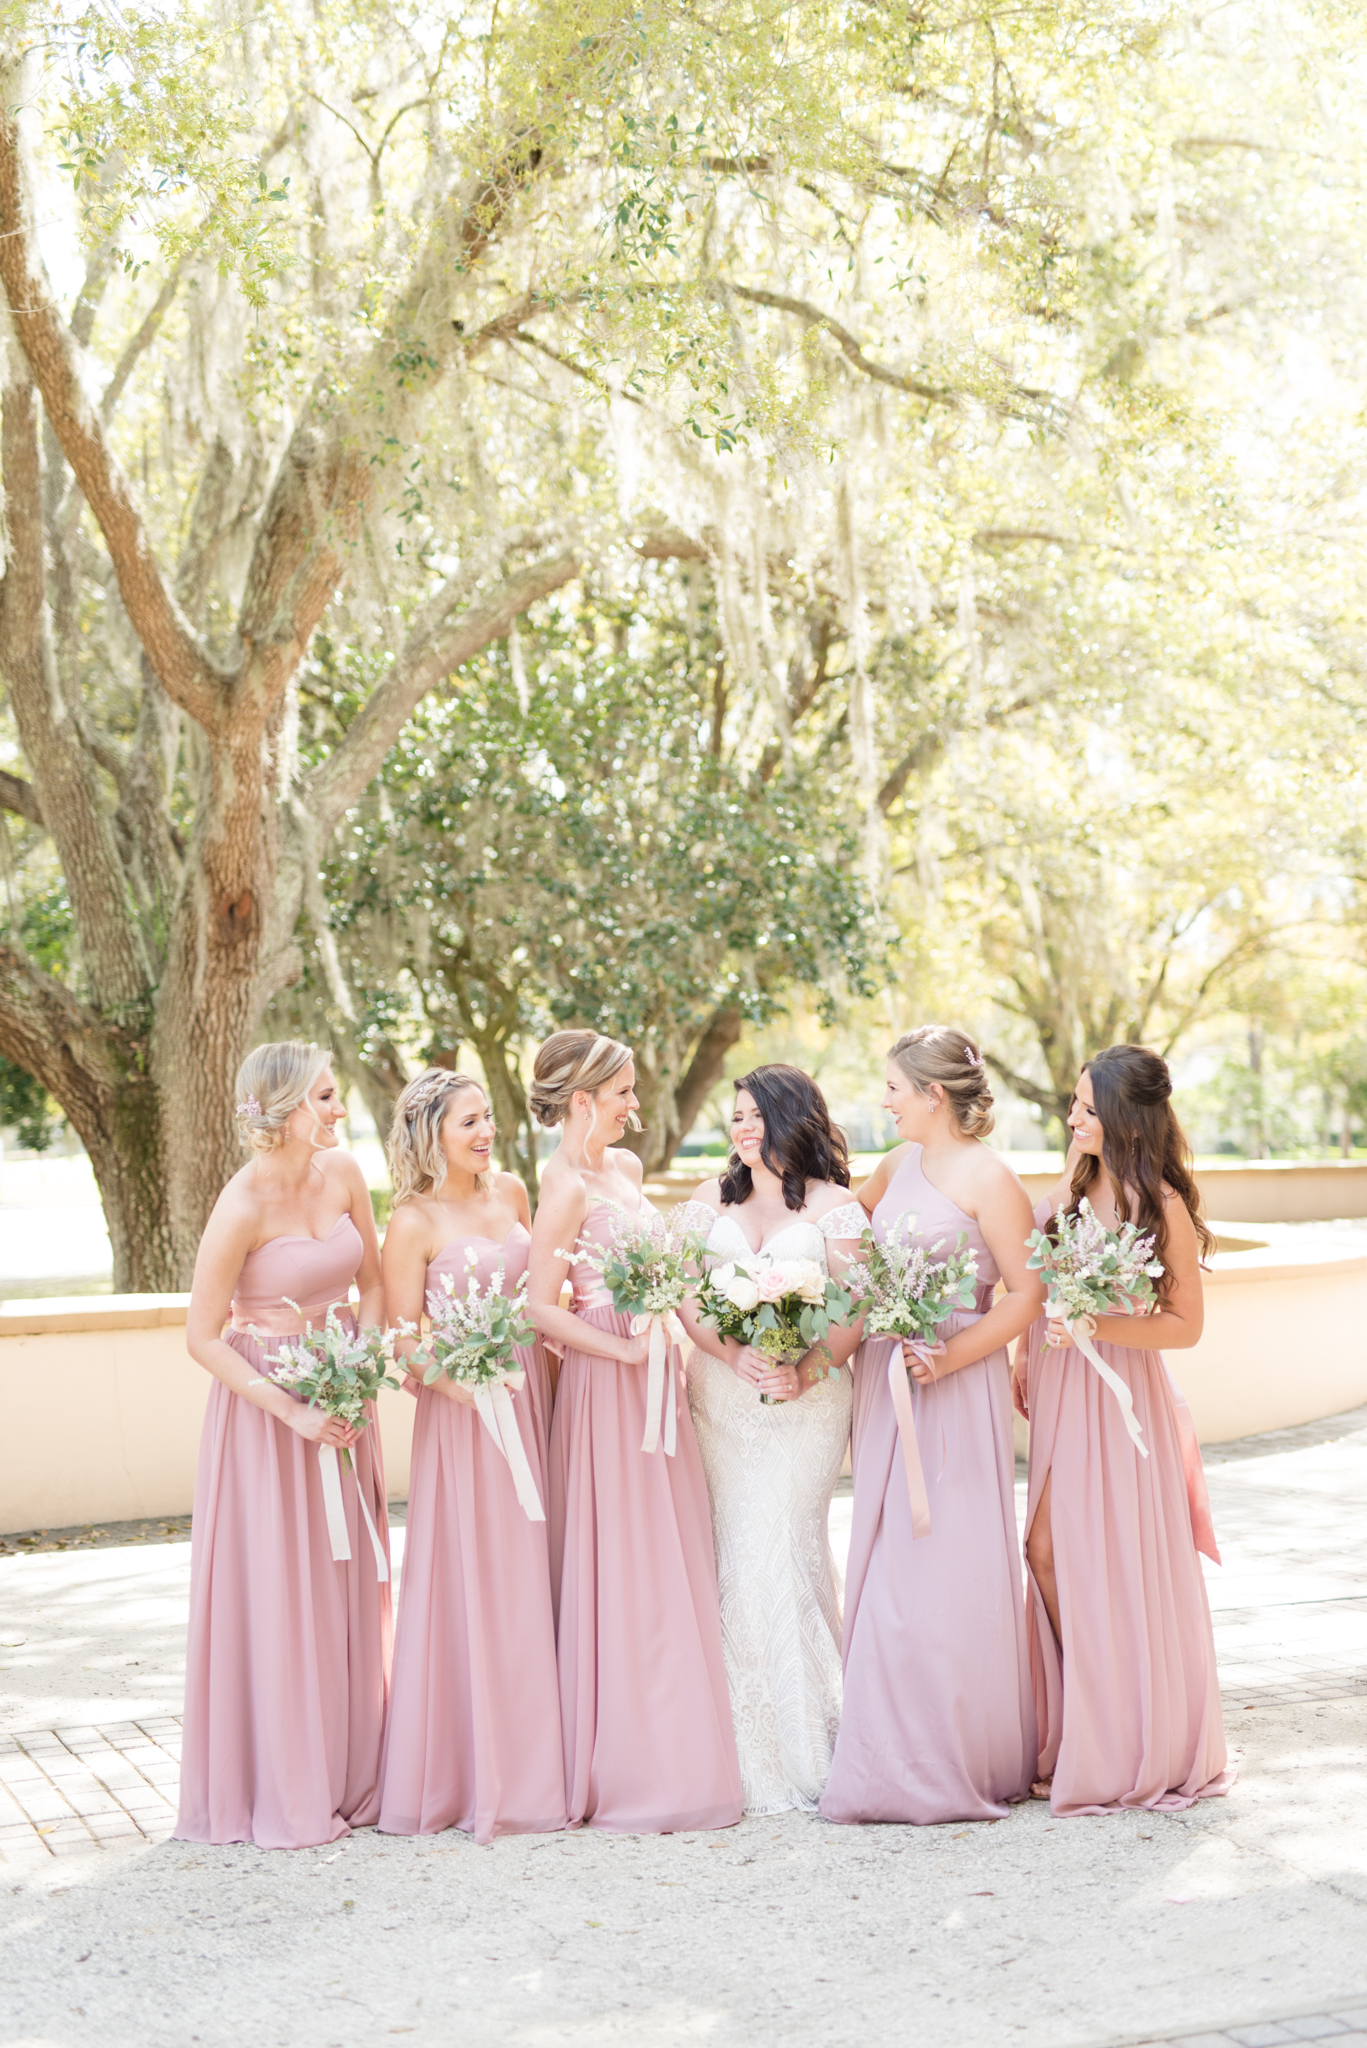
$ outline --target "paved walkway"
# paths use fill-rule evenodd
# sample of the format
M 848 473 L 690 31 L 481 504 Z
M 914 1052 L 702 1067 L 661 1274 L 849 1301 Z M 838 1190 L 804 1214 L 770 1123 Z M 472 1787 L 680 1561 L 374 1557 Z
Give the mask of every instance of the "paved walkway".
M 1168 2041 L 1204 2048 L 1367 2036 L 1367 1409 L 1206 1454 L 1225 1567 L 1209 1574 L 1230 1741 L 1242 1769 L 1234 1795 L 1179 1815 L 1132 1814 L 1058 1822 L 1037 1802 L 988 1827 L 838 1829 L 796 1814 L 712 1835 L 514 1837 L 484 1851 L 457 1835 L 402 1842 L 366 1831 L 329 1848 L 292 1855 L 171 1843 L 189 1547 L 155 1529 L 111 1531 L 91 1544 L 0 1559 L 0 2048 L 234 2048 L 245 2035 L 270 2048 L 360 2048 L 395 2036 L 422 2043 L 628 2046 L 915 2043 L 917 2048 L 1083 2048 Z M 836 1546 L 848 1540 L 848 1497 L 832 1510 Z

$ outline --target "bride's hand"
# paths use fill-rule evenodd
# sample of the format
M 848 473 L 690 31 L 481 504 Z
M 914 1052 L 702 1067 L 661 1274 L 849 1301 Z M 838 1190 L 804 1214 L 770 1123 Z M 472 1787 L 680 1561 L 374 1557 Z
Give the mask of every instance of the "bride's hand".
M 738 1347 L 728 1361 L 736 1375 L 746 1384 L 762 1390 L 761 1383 L 772 1371 L 772 1361 L 746 1344 Z
M 767 1369 L 759 1385 L 759 1392 L 774 1401 L 788 1401 L 798 1398 L 803 1392 L 802 1378 L 798 1368 L 792 1364 L 775 1365 L 767 1362 Z

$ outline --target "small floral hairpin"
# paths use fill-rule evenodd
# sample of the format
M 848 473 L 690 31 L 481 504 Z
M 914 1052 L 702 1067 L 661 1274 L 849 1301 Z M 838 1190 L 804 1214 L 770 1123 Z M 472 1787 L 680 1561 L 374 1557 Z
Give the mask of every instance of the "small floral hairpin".
M 981 1054 L 968 1045 L 965 1049 L 964 1057 L 967 1063 L 979 1067 L 985 1065 Z
M 261 1106 L 258 1100 L 253 1096 L 248 1096 L 245 1101 L 237 1105 L 235 1112 L 236 1118 L 260 1118 L 262 1114 Z

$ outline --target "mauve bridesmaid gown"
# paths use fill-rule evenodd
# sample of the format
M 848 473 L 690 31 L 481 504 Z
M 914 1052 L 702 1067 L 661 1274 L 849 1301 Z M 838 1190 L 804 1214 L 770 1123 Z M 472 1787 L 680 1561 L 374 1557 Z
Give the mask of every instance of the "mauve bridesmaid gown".
M 931 1534 L 913 1539 L 908 1489 L 888 1380 L 889 1339 L 862 1343 L 855 1359 L 852 1443 L 854 1503 L 844 1622 L 844 1705 L 832 1765 L 819 1810 L 830 1821 L 927 1823 L 1000 1819 L 1030 1788 L 1036 1762 L 1036 1726 L 1027 1653 L 1021 1557 L 1015 1516 L 1012 1414 L 1007 1353 L 1003 1348 L 927 1387 L 910 1380 L 912 1406 L 930 1508 Z M 873 1214 L 873 1230 L 881 1239 L 902 1216 L 916 1216 L 915 1241 L 952 1250 L 963 1231 L 977 1259 L 977 1308 L 947 1318 L 941 1338 L 970 1326 L 989 1307 L 999 1272 L 975 1221 L 932 1186 L 921 1168 L 921 1147 L 913 1144 Z
M 560 1372 L 550 1444 L 550 1533 L 569 1820 L 613 1831 L 652 1833 L 729 1826 L 742 1818 L 742 1791 L 723 1655 L 709 1499 L 676 1347 L 670 1349 L 667 1383 L 677 1418 L 677 1453 L 645 1452 L 647 1365 L 627 1366 L 569 1347 Z M 616 1313 L 595 1269 L 578 1262 L 571 1269 L 575 1312 L 599 1328 L 629 1335 L 631 1318 Z M 600 1204 L 585 1219 L 579 1242 L 607 1243 L 613 1214 Z
M 391 1651 L 390 1585 L 378 1581 L 374 1551 L 359 1508 L 358 1486 L 386 1547 L 388 1526 L 378 1426 L 373 1418 L 352 1449 L 353 1468 L 340 1473 L 352 1561 L 333 1561 L 326 1519 L 317 1446 L 213 1379 L 202 1434 L 194 1503 L 183 1751 L 177 1839 L 211 1843 L 253 1842 L 265 1848 L 290 1848 L 324 1844 L 378 1818 L 381 1746 Z M 247 1332 L 251 1323 L 273 1338 L 298 1332 L 302 1321 L 320 1324 L 330 1303 L 344 1307 L 362 1256 L 362 1240 L 350 1216 L 342 1216 L 324 1241 L 300 1235 L 275 1238 L 246 1257 L 234 1292 L 232 1324 L 223 1337 L 250 1366 L 264 1372 L 264 1350 Z
M 380 1831 L 410 1835 L 459 1828 L 484 1843 L 501 1834 L 556 1831 L 566 1824 L 562 1743 L 546 1522 L 530 1521 L 518 1500 L 508 1462 L 473 1407 L 457 1403 L 433 1386 L 418 1393 L 403 1570 L 383 1770 Z M 531 1237 L 519 1223 L 502 1245 L 483 1237 L 455 1239 L 427 1267 L 426 1291 L 439 1293 L 444 1272 L 463 1294 L 473 1273 L 483 1291 L 502 1267 L 502 1291 L 511 1293 L 526 1270 Z M 516 1354 L 527 1381 L 512 1398 L 522 1443 L 544 1509 L 551 1394 L 545 1356 L 538 1342 Z
M 1047 1474 L 1053 1473 L 1050 1519 L 1062 1635 L 1062 1653 L 1032 1577 L 1028 1615 L 1031 1666 L 1040 1731 L 1039 1777 L 1052 1780 L 1051 1805 L 1058 1815 L 1101 1813 L 1130 1807 L 1176 1809 L 1228 1790 L 1235 1774 L 1228 1770 L 1210 1616 L 1197 1546 L 1218 1560 L 1194 1430 L 1159 1353 L 1110 1343 L 1097 1344 L 1102 1357 L 1128 1384 L 1149 1457 L 1142 1457 L 1128 1435 L 1118 1402 L 1083 1353 L 1072 1347 L 1048 1348 L 1043 1317 L 1029 1330 L 1027 1400 L 1030 1412 L 1029 1531 Z M 1041 1228 L 1050 1220 L 1047 1202 L 1035 1212 Z

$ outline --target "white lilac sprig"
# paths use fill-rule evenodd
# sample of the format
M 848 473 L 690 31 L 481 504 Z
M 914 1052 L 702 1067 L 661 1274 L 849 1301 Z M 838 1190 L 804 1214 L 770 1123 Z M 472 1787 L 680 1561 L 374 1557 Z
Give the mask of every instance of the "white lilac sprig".
M 977 1263 L 964 1232 L 959 1233 L 953 1249 L 946 1253 L 943 1239 L 929 1246 L 910 1242 L 917 1218 L 910 1215 L 899 1218 L 881 1241 L 868 1229 L 861 1238 L 860 1263 L 849 1271 L 849 1286 L 856 1312 L 863 1312 L 865 1336 L 890 1336 L 931 1345 L 945 1319 L 955 1312 L 972 1310 L 976 1301 Z
M 411 1362 L 422 1367 L 424 1384 L 431 1385 L 441 1376 L 476 1390 L 502 1381 L 520 1369 L 516 1352 L 535 1343 L 535 1331 L 527 1311 L 525 1274 L 511 1293 L 502 1290 L 503 1269 L 501 1264 L 487 1287 L 482 1289 L 473 1271 L 462 1293 L 450 1272 L 441 1274 L 441 1288 L 429 1291 L 426 1302 L 431 1327 L 428 1337 Z M 476 1266 L 478 1255 L 467 1249 L 467 1262 Z
M 1096 1216 L 1089 1200 L 1084 1196 L 1075 1215 L 1059 1212 L 1050 1229 L 1035 1230 L 1027 1241 L 1030 1256 L 1026 1264 L 1045 1278 L 1050 1308 L 1070 1323 L 1110 1313 L 1151 1313 L 1156 1304 L 1154 1281 L 1162 1276 L 1165 1267 L 1155 1256 L 1155 1236 L 1141 1235 L 1137 1225 L 1126 1221 L 1117 1231 L 1108 1230 Z
M 688 1227 L 679 1212 L 663 1214 L 646 1209 L 634 1214 L 613 1203 L 604 1205 L 618 1212 L 609 1244 L 603 1247 L 582 1243 L 573 1253 L 557 1252 L 557 1256 L 588 1266 L 599 1274 L 617 1312 L 635 1316 L 664 1317 L 677 1309 L 700 1278 L 705 1239 L 701 1233 Z
M 342 1323 L 335 1304 L 328 1307 L 325 1323 L 308 1328 L 291 1338 L 276 1341 L 253 1329 L 258 1342 L 278 1341 L 278 1349 L 264 1356 L 269 1369 L 264 1376 L 307 1404 L 361 1432 L 369 1425 L 368 1406 L 385 1386 L 397 1391 L 402 1383 L 390 1374 L 395 1365 L 395 1341 L 414 1332 L 411 1323 L 392 1330 L 352 1330 Z M 350 1466 L 350 1452 L 342 1449 L 343 1464 Z M 287 1304 L 301 1314 L 297 1304 L 285 1298 Z

